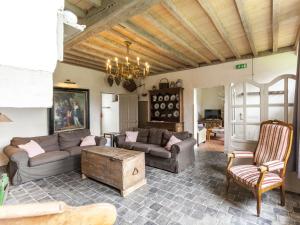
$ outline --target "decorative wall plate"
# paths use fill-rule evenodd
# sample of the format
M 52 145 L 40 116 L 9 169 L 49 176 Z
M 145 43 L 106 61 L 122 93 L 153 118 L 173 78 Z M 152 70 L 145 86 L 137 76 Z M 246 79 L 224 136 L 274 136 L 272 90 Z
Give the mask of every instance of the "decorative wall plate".
M 155 101 L 157 101 L 157 96 L 155 94 L 153 97 L 152 95 L 152 100 Z
M 179 110 L 178 112 L 177 110 L 173 112 L 173 116 L 177 118 L 179 115 Z
M 179 96 L 180 95 L 176 94 L 176 100 L 179 101 Z
M 170 112 L 168 115 L 168 118 L 171 118 L 172 116 L 172 114 Z
M 156 116 L 154 117 L 159 117 L 160 113 L 159 111 L 155 111 L 154 115 Z
M 166 104 L 165 103 L 161 103 L 160 106 L 160 107 L 162 110 L 166 108 Z
M 159 96 L 158 99 L 158 101 L 163 101 L 163 96 Z
M 166 116 L 166 114 L 161 114 L 161 118 L 165 118 Z
M 164 101 L 169 101 L 170 98 L 169 95 L 165 95 L 164 97 Z
M 171 95 L 170 100 L 173 101 L 177 98 L 176 97 L 175 95 Z
M 155 103 L 157 104 L 154 104 L 154 109 L 159 109 L 159 103 Z
M 176 109 L 179 109 L 180 108 L 180 104 L 178 103 L 176 103 Z
M 174 105 L 173 103 L 169 103 L 168 105 L 168 109 L 171 109 L 169 110 L 173 109 Z

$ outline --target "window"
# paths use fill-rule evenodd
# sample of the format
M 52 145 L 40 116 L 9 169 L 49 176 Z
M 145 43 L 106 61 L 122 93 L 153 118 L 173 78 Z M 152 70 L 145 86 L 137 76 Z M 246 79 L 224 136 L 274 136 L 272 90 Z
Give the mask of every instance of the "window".
M 247 140 L 258 140 L 259 130 L 261 121 L 272 119 L 280 120 L 291 123 L 293 119 L 294 96 L 295 92 L 295 75 L 283 75 L 266 84 L 259 84 L 253 81 L 248 81 L 231 85 L 231 120 L 231 133 L 232 139 Z

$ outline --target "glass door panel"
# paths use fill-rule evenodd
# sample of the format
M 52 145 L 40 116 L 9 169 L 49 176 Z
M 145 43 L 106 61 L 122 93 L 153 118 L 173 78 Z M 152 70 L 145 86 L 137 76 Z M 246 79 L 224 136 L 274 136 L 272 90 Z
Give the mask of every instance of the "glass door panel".
M 241 83 L 234 85 L 232 88 L 232 105 L 234 106 L 239 105 L 243 105 L 244 93 L 243 87 L 243 83 Z
M 271 86 L 270 86 L 268 90 L 268 94 L 269 104 L 283 104 L 284 102 L 284 79 L 282 79 L 280 80 Z
M 294 103 L 295 92 L 295 88 L 296 82 L 294 79 L 288 79 L 288 103 Z
M 246 104 L 249 105 L 259 105 L 260 103 L 260 88 L 248 83 L 246 83 L 246 94 L 247 92 L 246 99 Z
M 293 123 L 293 119 L 294 107 L 293 106 L 289 106 L 288 109 L 288 123 Z
M 284 106 L 269 106 L 269 110 L 268 119 L 273 120 L 279 120 L 284 121 Z
M 246 140 L 252 140 L 257 141 L 259 136 L 260 125 L 246 125 Z
M 244 121 L 243 108 L 241 107 L 234 107 L 234 109 L 233 116 L 234 114 L 233 121 L 236 122 L 242 122 Z
M 244 139 L 244 125 L 240 125 L 234 124 L 232 126 L 232 137 L 238 139 Z
M 260 107 L 246 107 L 246 123 L 260 123 L 261 120 L 260 115 Z

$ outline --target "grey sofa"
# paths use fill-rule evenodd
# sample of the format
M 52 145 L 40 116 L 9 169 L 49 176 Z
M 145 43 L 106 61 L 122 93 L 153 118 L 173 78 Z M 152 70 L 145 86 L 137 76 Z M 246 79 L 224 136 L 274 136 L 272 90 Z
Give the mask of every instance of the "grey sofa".
M 134 129 L 139 131 L 137 139 L 137 142 L 125 142 L 126 135 L 122 134 L 115 137 L 115 142 L 118 147 L 133 150 L 145 152 L 146 165 L 154 167 L 172 172 L 177 173 L 194 164 L 195 159 L 194 150 L 194 145 L 196 144 L 196 140 L 187 132 L 179 132 L 177 133 L 168 131 L 163 129 L 152 128 L 150 129 Z M 171 151 L 166 150 L 164 147 L 167 143 L 172 135 L 173 135 L 182 140 L 180 143 L 171 146 Z
M 68 132 L 64 132 L 48 136 L 30 137 L 16 137 L 12 139 L 10 145 L 4 148 L 4 152 L 9 159 L 8 172 L 11 182 L 14 185 L 20 184 L 25 182 L 50 176 L 69 171 L 81 169 L 80 168 L 81 149 L 89 147 L 80 147 L 81 138 L 90 135 L 90 131 L 86 129 Z M 19 148 L 18 145 L 27 143 L 31 140 L 36 141 L 45 151 L 45 153 L 29 158 L 27 152 Z M 102 137 L 96 137 L 95 140 L 97 145 L 106 145 L 106 139 Z

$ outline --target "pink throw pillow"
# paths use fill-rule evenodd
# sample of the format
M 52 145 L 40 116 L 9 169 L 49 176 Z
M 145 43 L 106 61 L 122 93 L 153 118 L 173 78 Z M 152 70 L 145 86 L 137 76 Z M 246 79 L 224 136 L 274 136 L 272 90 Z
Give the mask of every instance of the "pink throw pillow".
M 96 146 L 95 136 L 94 135 L 91 135 L 87 136 L 83 138 L 81 143 L 80 146 Z
M 126 135 L 125 142 L 135 142 L 137 141 L 138 131 L 126 131 Z
M 36 142 L 32 140 L 31 141 L 27 143 L 22 145 L 18 145 L 18 147 L 24 150 L 28 153 L 29 158 L 31 158 L 38 155 L 45 153 L 45 150 Z
M 182 141 L 183 140 L 181 140 L 177 138 L 173 135 L 172 135 L 167 144 L 165 147 L 165 149 L 166 149 L 170 151 L 171 150 L 171 146 L 174 144 L 176 144 Z

